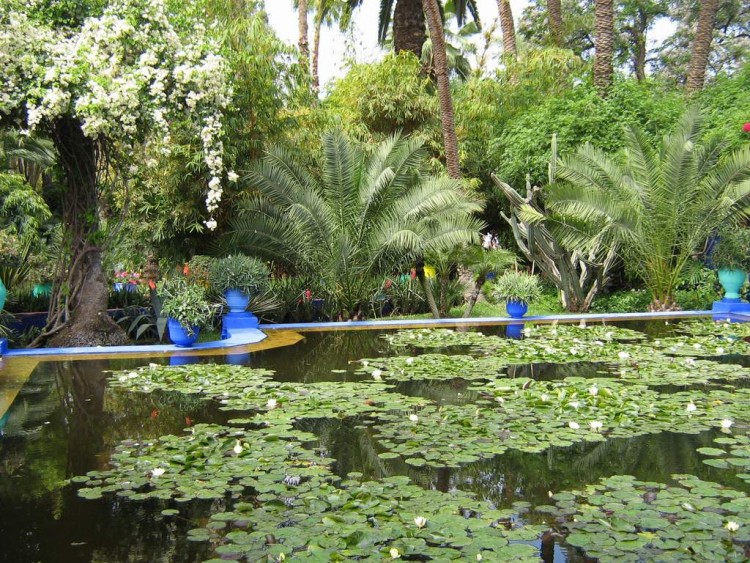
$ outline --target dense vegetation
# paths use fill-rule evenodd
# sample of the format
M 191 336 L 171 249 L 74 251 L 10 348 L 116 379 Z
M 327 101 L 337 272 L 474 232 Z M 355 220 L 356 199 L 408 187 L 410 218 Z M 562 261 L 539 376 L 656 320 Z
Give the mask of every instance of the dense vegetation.
M 475 2 L 447 3 L 446 46 L 430 40 L 419 2 L 385 2 L 380 37 L 387 42 L 392 25 L 395 50 L 375 63 L 350 62 L 346 74 L 317 91 L 318 45 L 310 61 L 306 35 L 296 49 L 280 41 L 266 19 L 263 2 L 203 0 L 188 2 L 124 0 L 47 3 L 11 1 L 0 7 L 0 74 L 4 84 L 0 100 L 0 223 L 4 252 L 1 276 L 11 291 L 7 308 L 18 311 L 41 307 L 44 292 L 51 291 L 49 337 L 63 330 L 80 306 L 101 307 L 100 301 L 87 303 L 93 285 L 135 280 L 145 306 L 149 277 L 139 275 L 153 256 L 163 274 L 199 254 L 217 255 L 237 248 L 268 261 L 274 275 L 264 303 L 273 319 L 425 312 L 443 316 L 490 271 L 474 277 L 477 259 L 461 245 L 476 244 L 482 231 L 496 232 L 501 246 L 518 255 L 518 268 L 533 267 L 504 218 L 511 209 L 491 178 L 492 174 L 523 195 L 526 185 L 574 186 L 573 174 L 555 174 L 558 159 L 567 163 L 588 142 L 606 162 L 618 162 L 634 141 L 624 131 L 634 129 L 645 154 L 658 149 L 663 136 L 679 127 L 681 116 L 696 111 L 704 126 L 688 142 L 720 149 L 704 160 L 724 171 L 708 178 L 715 192 L 747 189 L 745 159 L 750 145 L 750 68 L 743 31 L 749 17 L 746 2 L 723 0 L 712 15 L 696 2 L 615 2 L 611 23 L 599 2 L 562 2 L 564 17 L 552 12 L 556 3 L 531 2 L 514 31 L 507 6 L 499 12 L 504 52 L 497 62 L 468 42 L 483 21 L 487 45 L 500 42 L 490 14 L 478 14 Z M 701 287 L 688 306 L 706 308 L 715 294 L 711 277 L 700 271 L 701 252 L 714 223 L 687 237 L 687 229 L 673 229 L 662 248 L 668 271 L 666 286 L 648 280 L 652 260 L 628 236 L 598 241 L 628 260 L 613 265 L 609 283 L 592 302 L 567 308 L 627 308 L 629 297 L 610 298 L 605 295 L 645 288 L 652 293 L 637 305 L 687 306 L 682 292 Z M 548 206 L 546 187 L 537 200 L 540 217 L 586 234 L 603 218 L 577 206 Z M 315 26 L 337 24 L 346 29 L 359 2 L 299 2 L 299 10 L 309 10 Z M 646 37 L 658 20 L 672 22 L 676 31 L 657 48 L 647 49 Z M 582 252 L 592 241 L 548 229 L 567 252 Z M 446 170 L 445 161 L 456 142 L 461 171 Z M 724 214 L 741 226 L 744 199 Z M 95 47 L 103 36 L 121 46 L 100 52 Z M 708 52 L 703 64 L 693 51 L 708 40 Z M 428 39 L 428 49 L 416 48 L 405 37 Z M 139 19 L 150 22 L 149 32 L 134 32 Z M 630 205 L 627 190 L 617 196 L 623 210 Z M 702 193 L 698 183 L 689 184 L 683 194 Z M 61 47 L 50 49 L 55 37 L 66 38 Z M 110 294 L 110 305 L 122 304 L 123 297 Z M 548 278 L 548 294 L 562 283 Z M 442 86 L 444 64 L 451 89 Z M 643 217 L 656 219 L 646 205 Z

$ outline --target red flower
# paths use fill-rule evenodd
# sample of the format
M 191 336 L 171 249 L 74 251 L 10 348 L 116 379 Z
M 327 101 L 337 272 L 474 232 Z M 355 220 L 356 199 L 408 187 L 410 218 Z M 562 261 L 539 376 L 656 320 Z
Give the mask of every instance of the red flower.
M 159 415 L 159 410 L 157 409 L 153 409 L 151 412 L 150 418 L 153 419 L 157 418 Z
M 743 131 L 747 133 L 750 133 L 750 122 L 746 122 L 743 126 Z
M 183 275 L 187 276 L 190 275 L 190 267 L 188 263 L 185 263 L 183 267 Z
M 390 289 L 392 287 L 392 283 L 393 283 L 391 279 L 386 279 L 385 284 L 384 284 L 386 289 Z
M 193 420 L 188 416 L 186 416 L 185 419 L 185 423 L 187 426 L 191 426 L 193 422 Z
M 156 283 L 153 281 L 155 280 L 149 280 L 148 283 L 149 287 L 151 290 L 155 290 L 156 288 Z
M 304 293 L 305 299 L 306 301 L 310 301 L 312 299 L 312 295 L 311 290 L 307 289 L 306 289 Z

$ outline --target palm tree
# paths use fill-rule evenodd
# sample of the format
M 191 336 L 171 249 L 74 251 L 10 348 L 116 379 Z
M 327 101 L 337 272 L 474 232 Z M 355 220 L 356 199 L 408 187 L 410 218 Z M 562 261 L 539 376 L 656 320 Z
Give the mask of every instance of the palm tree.
M 551 36 L 555 46 L 561 48 L 563 45 L 562 18 L 562 11 L 561 0 L 547 0 L 547 9 Z
M 613 81 L 614 23 L 614 15 L 613 0 L 595 0 L 595 21 L 594 25 L 595 41 L 594 83 L 600 96 L 605 97 L 608 93 Z
M 386 41 L 389 29 L 393 26 L 393 43 L 395 52 L 406 51 L 412 52 L 421 59 L 422 48 L 427 38 L 422 0 L 380 0 L 380 7 L 378 37 L 381 44 Z M 468 11 L 477 23 L 479 19 L 476 0 L 455 0 L 453 4 L 458 25 L 462 27 Z M 346 26 L 350 20 L 351 10 L 362 4 L 363 0 L 347 0 L 349 9 L 344 12 L 342 19 L 342 26 Z
M 421 140 L 393 136 L 368 151 L 356 145 L 337 131 L 323 136 L 323 159 L 319 180 L 295 161 L 288 152 L 280 148 L 271 149 L 265 158 L 252 168 L 244 180 L 254 192 L 239 207 L 238 214 L 231 222 L 231 231 L 226 242 L 233 248 L 274 260 L 291 271 L 312 276 L 321 281 L 343 309 L 353 311 L 369 294 L 369 280 L 376 274 L 387 272 L 432 250 L 443 250 L 477 239 L 481 223 L 472 215 L 482 208 L 478 201 L 464 191 L 460 182 L 444 177 L 432 177 L 422 174 L 427 154 Z
M 307 19 L 308 13 L 308 9 L 307 0 L 296 0 L 298 15 L 298 46 L 300 54 L 300 64 L 304 69 L 309 70 L 309 60 L 308 27 L 308 23 Z
M 439 7 L 436 0 L 422 0 L 427 18 L 433 50 L 433 59 L 439 99 L 441 118 L 441 126 L 443 137 L 447 168 L 450 177 L 457 179 L 461 177 L 458 152 L 458 142 L 455 130 L 455 121 L 448 72 L 448 68 L 442 22 Z
M 460 262 L 472 273 L 474 284 L 472 291 L 466 301 L 466 306 L 463 315 L 464 318 L 469 318 L 481 292 L 482 287 L 487 280 L 487 275 L 493 272 L 498 273 L 516 264 L 516 256 L 511 252 L 502 248 L 486 250 L 480 246 L 476 245 L 465 249 L 461 258 Z
M 328 27 L 336 20 L 341 20 L 344 5 L 344 0 L 314 0 L 315 11 L 314 22 L 314 32 L 312 56 L 312 82 L 314 91 L 319 91 L 319 57 L 321 28 L 325 23 Z
M 686 85 L 686 89 L 688 93 L 696 92 L 702 89 L 705 79 L 705 75 L 711 48 L 715 21 L 719 5 L 718 0 L 705 0 L 700 3 L 700 9 L 690 61 L 690 63 Z
M 587 144 L 580 148 L 576 154 L 560 160 L 557 169 L 557 178 L 568 182 L 551 185 L 548 202 L 549 207 L 567 219 L 565 241 L 571 247 L 581 247 L 592 241 L 620 242 L 626 258 L 652 294 L 651 310 L 671 310 L 675 308 L 674 292 L 694 253 L 717 226 L 727 221 L 734 222 L 747 215 L 746 209 L 750 202 L 750 146 L 724 155 L 725 142 L 714 138 L 701 144 L 701 116 L 695 107 L 682 117 L 674 132 L 665 136 L 657 149 L 652 148 L 644 134 L 635 128 L 626 129 L 626 147 L 620 157 L 611 157 Z
M 515 29 L 512 11 L 509 0 L 497 0 L 498 9 L 501 26 L 504 54 L 508 55 L 514 58 L 517 56 L 517 51 Z

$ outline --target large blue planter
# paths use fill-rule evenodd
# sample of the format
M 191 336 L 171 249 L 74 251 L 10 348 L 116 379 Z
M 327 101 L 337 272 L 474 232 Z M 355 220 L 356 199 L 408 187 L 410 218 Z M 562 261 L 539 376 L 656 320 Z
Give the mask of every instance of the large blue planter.
M 718 275 L 719 281 L 725 291 L 724 300 L 740 300 L 741 298 L 739 291 L 747 279 L 746 271 L 733 269 L 718 269 Z
M 521 301 L 506 301 L 506 310 L 508 314 L 511 318 L 521 318 L 525 315 L 528 310 L 528 303 Z
M 225 299 L 229 308 L 231 313 L 244 312 L 248 307 L 250 299 L 249 295 L 237 289 L 229 289 L 225 291 Z
M 178 347 L 190 347 L 197 341 L 199 333 L 199 327 L 194 326 L 192 335 L 188 334 L 187 330 L 177 321 L 170 317 L 167 324 L 170 338 L 174 345 Z

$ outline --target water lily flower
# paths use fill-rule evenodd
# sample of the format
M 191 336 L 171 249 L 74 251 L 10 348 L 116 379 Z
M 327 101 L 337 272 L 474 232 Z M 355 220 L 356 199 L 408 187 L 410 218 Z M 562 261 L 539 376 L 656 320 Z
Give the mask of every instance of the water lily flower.
M 627 359 L 631 356 L 630 355 L 628 352 L 622 351 L 618 353 L 618 358 L 621 359 Z
M 235 445 L 233 449 L 234 453 L 239 455 L 243 450 L 242 444 L 241 444 L 240 440 L 237 440 Z
M 687 502 L 686 502 L 681 505 L 683 509 L 684 509 L 691 512 L 695 511 L 695 509 L 693 505 Z
M 589 388 L 589 392 L 592 396 L 596 396 L 598 393 L 598 389 L 594 384 L 593 386 Z
M 427 521 L 428 520 L 424 517 L 422 516 L 418 516 L 414 518 L 414 521 L 418 528 L 422 528 L 426 525 Z
M 719 354 L 724 354 L 725 350 L 724 348 L 720 347 L 719 347 L 716 349 L 716 353 Z
M 412 422 L 418 422 L 418 416 L 415 414 L 410 414 L 409 416 L 409 420 Z
M 613 332 L 610 331 L 605 333 L 604 338 L 607 340 L 612 340 L 613 336 L 614 336 Z
M 577 349 L 573 347 L 571 347 L 570 350 L 569 349 L 571 355 L 576 355 L 577 353 Z
M 413 364 L 415 358 L 409 357 L 405 360 L 406 364 L 410 365 Z
M 599 340 L 595 340 L 593 343 L 594 345 L 599 346 L 604 346 L 604 342 L 603 342 Z
M 695 364 L 695 360 L 692 358 L 687 358 L 685 361 L 688 366 L 694 366 Z
M 152 469 L 151 473 L 153 477 L 159 477 L 164 474 L 166 470 L 163 468 L 159 467 Z
M 496 402 L 500 403 L 504 403 L 504 398 L 500 396 L 497 396 L 495 399 Z
M 522 334 L 526 336 L 530 336 L 532 333 L 532 329 L 527 327 L 522 330 Z
M 476 556 L 476 560 L 478 561 L 482 561 L 483 557 L 481 554 L 482 553 L 477 553 Z
M 580 426 L 577 422 L 573 421 L 569 421 L 568 425 L 571 429 L 576 430 L 580 428 Z
M 375 369 L 371 374 L 374 380 L 379 381 L 383 378 L 381 378 L 382 372 L 380 369 Z
M 591 421 L 589 424 L 592 431 L 597 431 L 597 432 L 601 430 L 603 426 L 603 423 L 599 421 Z
M 721 422 L 721 428 L 724 430 L 729 430 L 733 424 L 733 421 L 729 419 L 723 419 Z
M 579 401 L 572 401 L 568 404 L 575 409 L 578 409 L 580 405 Z
M 656 346 L 660 346 L 661 345 L 661 341 L 659 340 L 655 340 L 654 343 Z
M 725 525 L 725 528 L 730 532 L 735 532 L 739 529 L 740 525 L 736 522 L 732 521 L 728 521 Z
M 397 559 L 401 557 L 401 555 L 398 549 L 394 547 L 392 548 L 391 548 L 389 552 L 391 559 Z
M 695 404 L 692 401 L 687 404 L 686 409 L 687 412 L 693 412 L 697 410 L 697 408 Z
M 273 409 L 277 408 L 278 404 L 277 400 L 272 398 L 268 400 L 266 405 L 268 409 Z
M 545 393 L 544 392 L 541 396 L 541 400 L 544 402 L 548 401 L 549 397 L 549 395 Z

